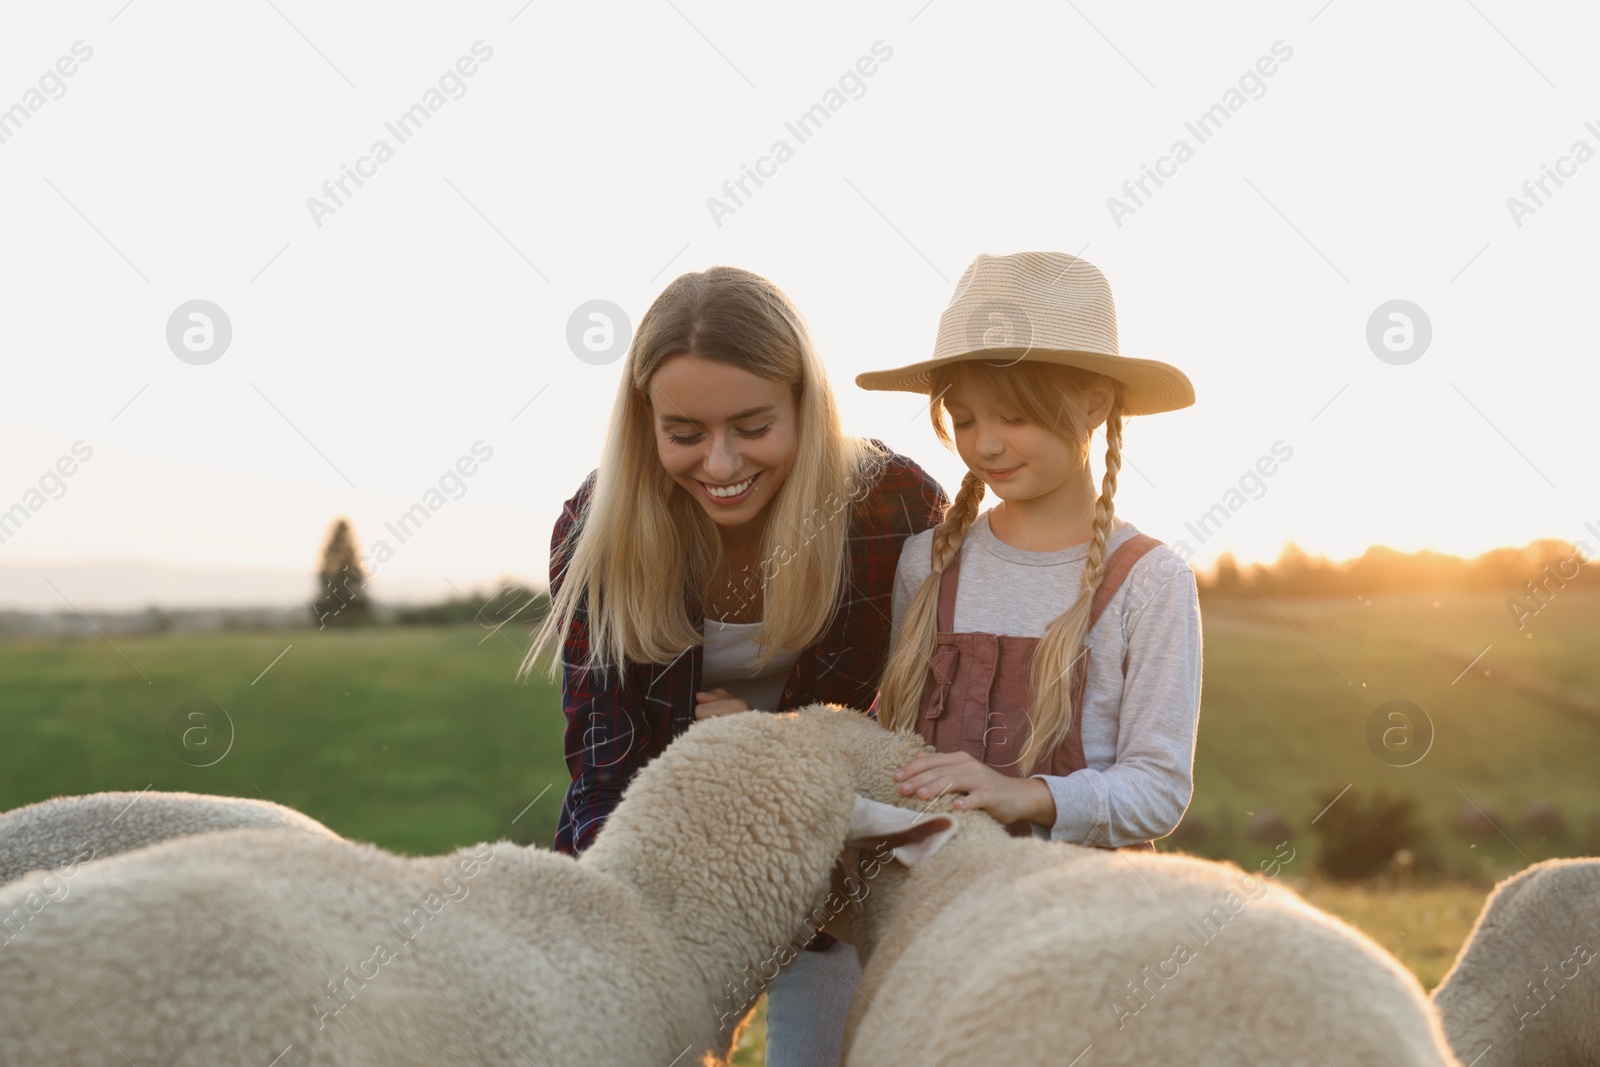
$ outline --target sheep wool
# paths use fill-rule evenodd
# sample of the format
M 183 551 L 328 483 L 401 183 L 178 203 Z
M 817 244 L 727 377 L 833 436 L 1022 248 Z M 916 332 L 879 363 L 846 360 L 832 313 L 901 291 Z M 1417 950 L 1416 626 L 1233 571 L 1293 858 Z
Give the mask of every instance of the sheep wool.
M 755 712 L 697 724 L 641 770 L 592 846 L 579 858 L 498 842 L 435 857 L 404 857 L 344 838 L 312 841 L 296 829 L 236 829 L 182 838 L 83 864 L 71 881 L 37 870 L 0 889 L 0 913 L 27 915 L 0 955 L 0 1063 L 341 1065 L 602 1063 L 646 1067 L 721 1063 L 770 974 L 810 939 L 853 813 L 850 778 L 814 723 Z
M 297 811 L 266 800 L 148 790 L 140 792 L 107 792 L 49 799 L 0 814 L 0 885 L 14 881 L 30 870 L 56 869 L 61 876 L 72 877 L 81 863 L 126 852 L 169 839 L 218 830 L 249 827 L 297 828 L 317 837 L 338 837 L 329 828 Z
M 1266 1062 L 1295 1065 L 1455 1065 L 1438 1021 L 1418 981 L 1374 941 L 1265 878 L 1230 865 L 1176 854 L 1115 852 L 1011 836 L 987 814 L 900 795 L 891 773 L 927 748 L 914 733 L 891 734 L 858 714 L 815 706 L 797 713 L 820 723 L 851 762 L 853 787 L 877 810 L 926 812 L 934 843 L 911 863 L 887 862 L 863 885 L 859 903 L 826 929 L 857 944 L 864 970 L 844 1036 L 844 1062 L 855 1067 L 924 1067 L 987 1062 L 1112 1064 Z M 863 847 L 876 839 L 869 833 L 846 844 Z M 954 833 L 936 831 L 945 819 Z
M 1480 1067 L 1546 1067 L 1600 1063 L 1600 859 L 1580 858 L 1544 860 L 1499 883 L 1490 895 L 1469 936 L 1432 998 L 1440 1013 L 1449 1042 L 1463 1064 L 1478 1060 Z
M 503 842 L 413 859 L 345 839 L 312 842 L 296 829 L 238 829 L 181 838 L 83 865 L 72 882 L 52 886 L 53 871 L 35 871 L 0 889 L 0 916 L 38 904 L 0 954 L 0 1063 L 367 1065 L 390 1064 L 720 1064 L 767 978 L 824 922 L 860 946 L 865 969 L 845 1036 L 845 1063 L 881 1067 L 1009 1062 L 1098 1063 L 1458 1064 L 1418 983 L 1376 944 L 1282 889 L 1234 867 L 1176 855 L 1113 853 L 1008 835 L 989 815 L 899 796 L 891 772 L 928 748 L 914 732 L 892 733 L 852 709 L 816 705 L 793 713 L 748 712 L 697 722 L 637 774 L 604 828 L 580 859 Z M 868 858 L 848 872 L 836 862 L 845 846 Z M 842 909 L 828 891 L 841 883 L 850 891 Z

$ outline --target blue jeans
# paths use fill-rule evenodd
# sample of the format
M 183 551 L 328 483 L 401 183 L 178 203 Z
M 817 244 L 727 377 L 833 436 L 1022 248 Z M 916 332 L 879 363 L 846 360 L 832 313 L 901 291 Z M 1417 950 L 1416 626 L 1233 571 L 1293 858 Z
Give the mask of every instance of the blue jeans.
M 774 978 L 767 988 L 765 1064 L 769 1067 L 836 1067 L 840 1058 L 843 1032 L 852 996 L 862 974 L 855 948 L 841 940 L 823 952 L 801 951 Z

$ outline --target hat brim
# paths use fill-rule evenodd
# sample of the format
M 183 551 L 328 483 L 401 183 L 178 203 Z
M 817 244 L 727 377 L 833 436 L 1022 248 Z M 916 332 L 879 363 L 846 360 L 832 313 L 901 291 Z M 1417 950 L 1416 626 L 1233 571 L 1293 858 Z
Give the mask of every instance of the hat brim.
M 979 360 L 1000 366 L 1027 360 L 1081 368 L 1117 379 L 1124 385 L 1123 415 L 1145 415 L 1180 409 L 1192 405 L 1196 399 L 1192 384 L 1182 370 L 1161 361 L 1089 352 L 1064 351 L 1033 348 L 996 348 L 978 350 L 960 355 L 923 361 L 888 370 L 866 372 L 856 375 L 856 384 L 863 389 L 931 393 L 929 372 L 938 367 Z

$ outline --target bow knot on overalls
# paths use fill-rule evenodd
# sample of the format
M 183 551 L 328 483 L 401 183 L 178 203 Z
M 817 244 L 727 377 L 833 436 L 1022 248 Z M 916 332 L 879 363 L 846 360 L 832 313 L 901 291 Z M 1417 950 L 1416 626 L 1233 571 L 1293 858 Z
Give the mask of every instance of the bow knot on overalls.
M 931 683 L 934 689 L 924 714 L 928 718 L 937 718 L 943 713 L 951 688 L 955 681 L 960 659 L 960 648 L 951 645 L 940 648 L 930 660 Z

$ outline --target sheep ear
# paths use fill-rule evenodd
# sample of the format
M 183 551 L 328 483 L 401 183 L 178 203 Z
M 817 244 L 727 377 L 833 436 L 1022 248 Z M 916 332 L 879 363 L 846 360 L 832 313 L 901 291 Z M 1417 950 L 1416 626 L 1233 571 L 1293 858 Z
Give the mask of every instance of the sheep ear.
M 950 815 L 922 813 L 869 799 L 858 794 L 855 798 L 845 846 L 871 852 L 884 844 L 890 845 L 893 857 L 911 868 L 937 853 L 957 831 L 958 823 Z

